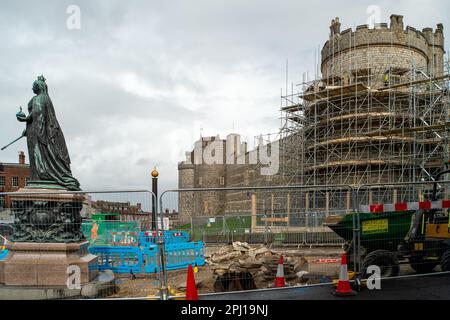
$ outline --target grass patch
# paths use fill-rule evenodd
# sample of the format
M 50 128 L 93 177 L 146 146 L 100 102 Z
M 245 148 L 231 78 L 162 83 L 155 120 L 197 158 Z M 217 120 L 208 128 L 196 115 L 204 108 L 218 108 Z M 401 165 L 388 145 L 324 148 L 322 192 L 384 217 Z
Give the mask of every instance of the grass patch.
M 225 225 L 222 217 L 216 218 L 214 222 L 212 222 L 206 217 L 200 220 L 198 219 L 194 223 L 193 230 L 190 223 L 174 226 L 174 229 L 179 230 L 187 231 L 189 232 L 193 231 L 193 237 L 195 241 L 201 239 L 203 234 L 219 234 L 223 232 L 244 232 L 245 229 L 251 229 L 251 216 L 239 216 L 237 217 L 225 217 Z

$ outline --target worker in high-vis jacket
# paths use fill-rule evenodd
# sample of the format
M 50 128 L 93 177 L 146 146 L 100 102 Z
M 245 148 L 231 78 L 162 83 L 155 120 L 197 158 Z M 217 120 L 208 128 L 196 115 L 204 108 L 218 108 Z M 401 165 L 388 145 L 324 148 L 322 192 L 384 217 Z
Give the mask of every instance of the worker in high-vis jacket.
M 94 222 L 92 225 L 91 232 L 91 239 L 96 240 L 97 240 L 98 236 L 98 224 Z
M 386 72 L 384 75 L 384 85 L 387 86 L 389 85 L 389 73 Z

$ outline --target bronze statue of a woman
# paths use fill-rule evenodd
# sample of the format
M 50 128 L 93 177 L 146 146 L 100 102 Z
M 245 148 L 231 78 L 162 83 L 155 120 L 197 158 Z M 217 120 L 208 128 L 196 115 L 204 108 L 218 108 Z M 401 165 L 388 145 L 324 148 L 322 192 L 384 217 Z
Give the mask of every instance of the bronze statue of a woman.
M 80 184 L 72 175 L 70 164 L 70 159 L 63 133 L 58 123 L 52 102 L 48 94 L 48 87 L 43 76 L 39 76 L 33 84 L 32 90 L 36 95 L 29 101 L 28 108 L 29 115 L 27 117 L 21 110 L 16 114 L 17 120 L 21 122 L 26 122 L 26 129 L 23 135 L 27 136 L 27 142 L 30 162 L 31 180 L 29 186 L 46 188 L 56 185 L 72 191 L 80 190 Z

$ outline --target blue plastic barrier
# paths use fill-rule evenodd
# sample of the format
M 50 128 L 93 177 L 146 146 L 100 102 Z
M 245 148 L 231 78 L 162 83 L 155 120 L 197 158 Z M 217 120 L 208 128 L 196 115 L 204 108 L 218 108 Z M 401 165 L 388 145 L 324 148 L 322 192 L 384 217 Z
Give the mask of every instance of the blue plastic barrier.
M 103 246 L 89 248 L 89 252 L 98 256 L 98 270 L 110 269 L 115 273 L 130 273 L 131 270 L 134 274 L 147 273 L 153 273 L 158 272 L 160 267 L 159 262 L 159 250 L 157 245 L 148 245 L 150 246 L 138 247 L 119 246 L 115 247 Z M 166 258 L 166 266 L 168 270 L 185 269 L 190 263 L 194 266 L 201 266 L 205 265 L 204 250 L 204 246 L 203 242 L 188 242 L 186 243 L 180 243 L 166 244 L 165 248 Z
M 189 264 L 196 266 L 202 266 L 205 264 L 204 253 L 204 246 L 203 242 L 190 242 L 186 243 L 182 243 L 170 244 L 166 245 L 167 263 L 167 270 L 173 270 L 178 269 L 187 268 Z
M 4 260 L 7 256 L 9 252 L 9 251 L 5 249 L 6 250 L 0 250 L 0 261 Z
M 92 254 L 97 255 L 97 262 L 98 270 L 102 271 L 108 269 L 109 269 L 116 273 L 142 273 L 142 257 L 141 248 L 137 247 L 121 246 L 120 247 L 100 246 L 98 247 L 94 246 L 89 248 L 89 252 Z
M 157 245 L 153 245 L 151 246 L 147 246 L 142 248 L 142 256 L 144 271 L 144 273 L 154 273 L 158 272 L 159 268 L 159 260 L 158 247 Z
M 164 232 L 164 240 L 166 244 L 181 243 L 190 242 L 190 237 L 188 233 L 184 231 L 169 230 Z M 139 237 L 139 242 L 141 246 L 150 246 L 156 244 L 157 240 L 156 231 L 147 231 L 145 232 L 140 232 Z

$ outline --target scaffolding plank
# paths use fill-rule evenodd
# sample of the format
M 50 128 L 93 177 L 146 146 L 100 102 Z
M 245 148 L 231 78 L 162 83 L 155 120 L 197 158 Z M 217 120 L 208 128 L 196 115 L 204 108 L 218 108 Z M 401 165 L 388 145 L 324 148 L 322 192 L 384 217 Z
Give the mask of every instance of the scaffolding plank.
M 408 128 L 392 129 L 393 130 L 376 131 L 367 133 L 366 135 L 370 137 L 379 136 L 395 135 L 396 134 L 415 132 L 424 132 L 441 130 L 445 130 L 446 128 L 450 128 L 450 122 L 446 122 L 445 124 L 434 125 L 417 127 Z
M 377 89 L 381 91 L 386 91 L 386 90 L 398 88 L 405 87 L 413 85 L 431 82 L 442 80 L 450 78 L 450 75 L 443 75 L 445 76 L 435 77 L 435 78 L 419 80 L 405 83 L 398 84 L 396 85 L 379 88 Z
M 351 94 L 366 93 L 370 88 L 361 83 L 357 83 L 351 85 L 345 86 L 335 87 L 331 89 L 327 89 L 316 92 L 308 93 L 304 95 L 300 96 L 302 98 L 307 101 L 313 101 L 315 100 L 331 98 L 339 96 L 343 96 Z

